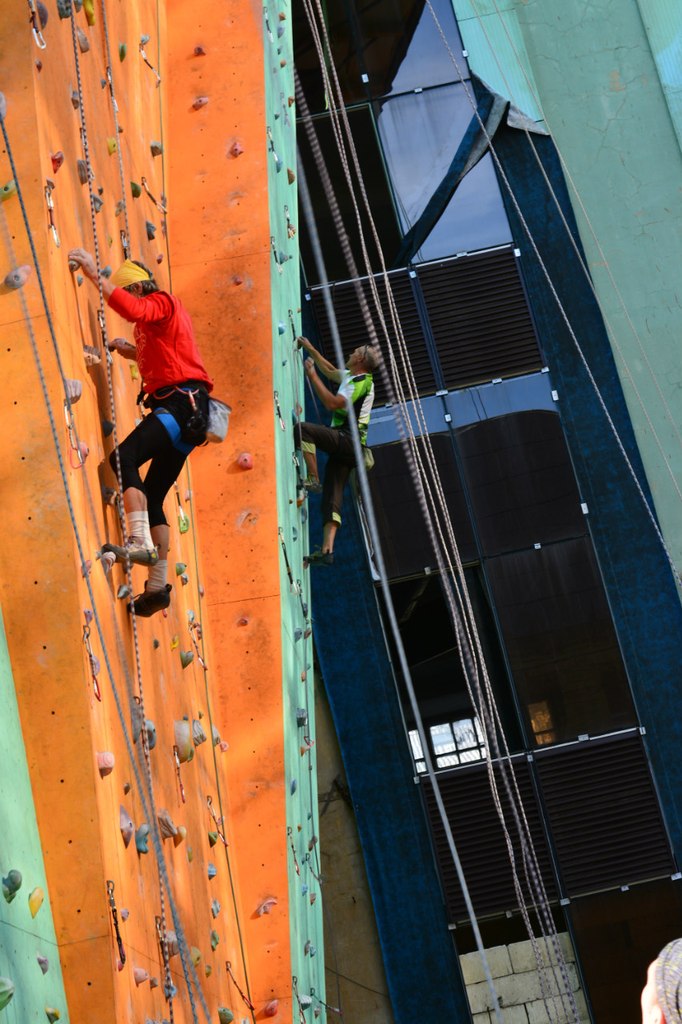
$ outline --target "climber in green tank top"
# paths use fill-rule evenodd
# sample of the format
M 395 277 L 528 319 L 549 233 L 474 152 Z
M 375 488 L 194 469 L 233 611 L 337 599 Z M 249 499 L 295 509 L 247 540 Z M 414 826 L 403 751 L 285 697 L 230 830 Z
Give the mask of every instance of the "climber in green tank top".
M 305 485 L 308 490 L 314 492 L 322 491 L 323 534 L 322 548 L 318 553 L 307 556 L 306 565 L 329 565 L 333 563 L 333 551 L 336 534 L 341 524 L 341 509 L 345 484 L 356 463 L 349 420 L 349 412 L 352 408 L 358 427 L 361 443 L 365 447 L 374 394 L 373 373 L 379 364 L 380 356 L 377 349 L 369 345 L 360 346 L 350 354 L 345 369 L 339 369 L 322 356 L 306 338 L 300 337 L 297 342 L 310 356 L 305 362 L 305 371 L 317 396 L 332 416 L 331 426 L 302 422 L 297 428 L 295 445 L 302 450 L 308 473 Z M 317 447 L 329 454 L 323 485 L 319 481 L 316 452 Z M 331 381 L 339 385 L 336 393 L 330 391 L 318 375 L 318 369 Z

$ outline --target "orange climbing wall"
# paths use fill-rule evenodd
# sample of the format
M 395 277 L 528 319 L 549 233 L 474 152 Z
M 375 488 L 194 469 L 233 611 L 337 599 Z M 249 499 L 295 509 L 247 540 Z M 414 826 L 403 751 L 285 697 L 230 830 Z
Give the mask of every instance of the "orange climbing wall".
M 163 843 L 173 902 L 196 964 L 200 989 L 191 1008 L 179 956 L 171 960 L 177 1024 L 203 1016 L 202 997 L 214 1021 L 218 1005 L 231 1007 L 239 1021 L 251 1017 L 225 967 L 227 961 L 240 988 L 250 987 L 259 1019 L 269 999 L 280 998 L 280 1019 L 291 1018 L 283 768 L 279 582 L 272 426 L 269 261 L 263 128 L 260 112 L 263 84 L 258 13 L 246 4 L 211 14 L 202 27 L 196 5 L 169 2 L 169 62 L 155 0 L 107 4 L 113 76 L 119 111 L 132 255 L 152 264 L 165 253 L 160 214 L 145 194 L 133 201 L 127 182 L 145 177 L 154 196 L 168 192 L 173 285 L 190 309 L 219 391 L 234 407 L 232 434 L 225 448 L 192 457 L 197 510 L 192 530 L 181 535 L 173 519 L 171 562 L 187 564 L 187 586 L 176 577 L 170 614 L 138 623 L 137 645 L 118 588 L 124 581 L 119 567 L 106 579 L 94 556 L 102 541 L 119 536 L 115 510 L 101 502 L 100 484 L 116 485 L 104 463 L 114 442 L 103 434 L 101 419 L 111 419 L 105 363 L 86 369 L 82 345 L 101 346 L 94 289 L 76 286 L 65 264 L 68 247 L 94 244 L 87 188 L 79 184 L 75 162 L 83 157 L 79 116 L 70 99 L 76 80 L 70 21 L 60 21 L 52 4 L 43 52 L 34 47 L 22 3 L 4 10 L 0 38 L 9 134 L 45 283 L 59 354 L 66 376 L 83 382 L 83 396 L 73 409 L 74 427 L 91 451 L 82 469 L 70 447 L 63 412 L 64 391 L 34 272 L 23 290 L 53 412 L 53 439 L 18 293 L 0 293 L 0 356 L 8 394 L 0 407 L 4 525 L 0 538 L 0 590 L 68 1003 L 64 1020 L 133 1021 L 168 1017 L 154 918 L 161 911 L 157 858 L 122 843 L 118 808 L 122 804 L 138 826 L 143 823 L 144 759 L 129 749 L 131 695 L 143 693 L 145 715 L 156 724 L 156 745 L 150 756 L 154 811 L 164 808 L 188 832 L 182 844 Z M 102 265 L 121 261 L 118 154 L 109 155 L 106 141 L 116 135 L 106 77 L 101 1 L 92 27 L 81 11 L 75 20 L 89 46 L 79 54 L 94 191 L 104 204 L 95 218 Z M 173 758 L 174 724 L 184 716 L 201 724 L 210 738 L 180 770 L 187 802 L 181 800 Z M 118 356 L 111 367 L 118 433 L 126 434 L 134 423 L 136 383 Z M 2 205 L 16 255 L 4 248 L 4 265 L 31 261 L 16 195 Z M 183 671 L 179 654 L 193 650 L 188 625 L 202 619 L 208 640 L 205 675 L 197 658 Z M 207 794 L 217 808 L 221 791 L 229 848 L 210 845 Z M 91 628 L 102 700 L 97 701 L 82 635 L 85 608 L 97 613 Z M 120 971 L 105 889 L 112 879 L 127 959 Z M 55 450 L 62 452 L 76 530 L 92 569 L 86 586 Z M 54 181 L 54 220 L 61 244 L 48 232 L 44 190 L 47 177 Z M 162 158 L 152 159 L 148 145 L 163 134 L 171 177 L 164 184 Z M 137 51 L 142 33 L 151 36 L 145 52 L 165 80 L 160 89 Z M 106 750 L 115 755 L 113 774 L 100 778 L 95 755 Z M 243 446 L 253 453 L 254 471 L 238 472 L 234 459 Z M 107 312 L 108 335 L 131 335 L 126 325 Z M 211 712 L 229 750 L 211 745 Z M 221 133 L 210 140 L 200 133 L 219 112 Z M 269 914 L 258 916 L 257 907 L 270 895 L 279 901 Z M 183 474 L 179 490 L 188 512 L 189 479 Z M 53 173 L 50 153 L 63 151 L 64 164 Z M 134 590 L 141 589 L 145 570 L 134 569 Z M 190 109 L 198 94 L 210 99 L 201 110 Z M 156 240 L 148 242 L 145 221 L 156 225 Z M 159 270 L 160 284 L 167 285 L 168 259 Z M 204 45 L 206 57 L 193 58 L 194 45 Z M 1 180 L 12 177 L 4 154 Z M 170 112 L 162 133 L 159 108 Z M 245 153 L 231 155 L 237 138 Z M 212 952 L 212 928 L 220 941 Z
M 182 205 L 172 200 L 170 235 L 174 251 L 174 286 L 195 312 L 195 323 L 216 379 L 216 392 L 233 406 L 229 437 L 216 459 L 203 452 L 193 463 L 210 617 L 213 629 L 215 667 L 221 680 L 219 699 L 220 726 L 231 739 L 227 769 L 232 817 L 237 839 L 235 854 L 245 906 L 254 910 L 265 897 L 276 896 L 277 906 L 266 916 L 246 915 L 245 928 L 256 1006 L 278 998 L 280 1020 L 291 1020 L 291 961 L 289 942 L 282 691 L 281 609 L 274 439 L 270 272 L 271 261 L 265 135 L 262 8 L 240 0 L 200 13 L 192 2 L 174 2 L 169 27 L 170 106 L 176 113 L 170 124 L 170 197 L 184 196 Z M 245 450 L 253 456 L 253 470 L 239 469 L 236 459 Z M 192 105 L 200 95 L 209 99 L 198 111 Z M 205 55 L 193 57 L 195 45 L 204 48 Z

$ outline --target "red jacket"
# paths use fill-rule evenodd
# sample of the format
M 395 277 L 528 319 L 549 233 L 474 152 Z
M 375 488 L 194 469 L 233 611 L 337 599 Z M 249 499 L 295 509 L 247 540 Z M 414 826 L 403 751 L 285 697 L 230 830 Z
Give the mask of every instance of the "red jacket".
M 197 347 L 190 316 L 176 297 L 161 291 L 139 298 L 117 287 L 108 299 L 109 306 L 126 320 L 135 324 L 134 334 L 137 350 L 136 358 L 142 378 L 144 393 L 151 394 L 164 387 L 190 380 L 203 382 L 209 392 L 213 389 L 213 383 L 206 370 Z

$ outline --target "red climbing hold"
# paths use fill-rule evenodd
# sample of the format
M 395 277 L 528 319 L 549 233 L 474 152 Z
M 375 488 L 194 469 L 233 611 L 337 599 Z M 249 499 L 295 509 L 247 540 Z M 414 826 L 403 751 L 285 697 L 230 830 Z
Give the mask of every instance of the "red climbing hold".
M 244 452 L 239 455 L 237 462 L 238 466 L 243 470 L 251 470 L 253 467 L 253 459 L 252 455 L 248 452 Z
M 206 51 L 205 50 L 202 46 L 198 45 L 197 47 L 196 45 L 193 52 L 196 57 L 200 56 L 204 56 L 206 55 Z
M 230 148 L 230 155 L 235 158 L 241 155 L 244 151 L 243 147 L 239 141 L 235 141 Z
M 207 96 L 200 96 L 195 99 L 192 105 L 192 109 L 197 110 L 201 109 L 208 104 L 209 100 Z
M 51 155 L 51 160 L 53 172 L 56 174 L 61 167 L 64 161 L 64 155 L 62 151 L 58 151 Z

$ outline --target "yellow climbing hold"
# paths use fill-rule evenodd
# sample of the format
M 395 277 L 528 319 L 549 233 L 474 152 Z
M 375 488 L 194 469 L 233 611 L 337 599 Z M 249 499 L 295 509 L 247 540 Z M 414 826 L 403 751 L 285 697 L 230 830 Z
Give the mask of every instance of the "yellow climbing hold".
M 112 155 L 116 153 L 118 148 L 117 139 L 114 137 L 107 137 L 107 147 L 109 155 Z
M 94 0 L 83 0 L 83 8 L 85 12 L 87 23 L 90 27 L 94 26 L 95 22 Z
M 35 918 L 44 900 L 44 893 L 42 888 L 36 886 L 29 895 L 28 900 L 29 908 L 32 918 Z
M 5 201 L 15 194 L 16 194 L 17 188 L 15 180 L 11 178 L 0 190 L 0 201 Z
M 170 649 L 173 650 L 177 649 L 179 645 L 179 638 L 180 640 L 178 633 L 171 638 L 170 644 Z
M 139 380 L 139 371 L 138 367 L 136 363 L 131 363 L 130 368 L 131 380 Z
M 197 947 L 193 946 L 190 949 L 190 956 L 194 967 L 198 966 L 199 962 L 201 961 L 202 957 L 201 951 Z
M 45 1011 L 48 1021 L 53 1024 L 60 1019 L 61 1015 L 59 1010 L 53 1007 L 45 1007 Z

